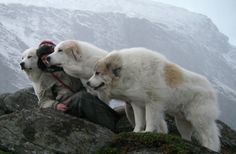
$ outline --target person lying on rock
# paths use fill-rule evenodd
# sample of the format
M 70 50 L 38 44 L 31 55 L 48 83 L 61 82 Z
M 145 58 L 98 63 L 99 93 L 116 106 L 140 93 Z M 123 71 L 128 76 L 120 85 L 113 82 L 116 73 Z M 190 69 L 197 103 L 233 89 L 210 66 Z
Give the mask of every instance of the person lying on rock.
M 46 62 L 46 56 L 54 51 L 55 44 L 50 41 L 43 41 L 39 46 L 36 52 L 37 57 L 38 55 L 38 60 L 37 65 L 42 74 L 44 74 L 43 78 L 40 78 L 40 80 L 44 80 L 44 82 L 37 82 L 41 84 L 34 84 L 34 88 L 39 99 L 39 104 L 41 108 L 46 108 L 50 107 L 62 112 L 67 113 L 71 115 L 86 119 L 90 121 L 108 128 L 113 131 L 115 131 L 116 122 L 118 121 L 119 117 L 117 113 L 111 108 L 106 104 L 101 101 L 95 96 L 89 94 L 83 86 L 80 80 L 76 78 L 70 76 L 65 73 L 61 67 L 53 66 L 49 66 Z

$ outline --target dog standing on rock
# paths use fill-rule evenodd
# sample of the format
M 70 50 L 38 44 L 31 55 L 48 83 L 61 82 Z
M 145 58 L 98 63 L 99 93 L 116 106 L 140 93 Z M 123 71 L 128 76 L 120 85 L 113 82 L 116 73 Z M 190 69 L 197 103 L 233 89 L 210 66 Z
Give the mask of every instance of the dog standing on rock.
M 88 80 L 93 74 L 93 69 L 97 61 L 101 58 L 108 54 L 108 52 L 91 44 L 90 43 L 76 40 L 68 40 L 60 42 L 57 46 L 56 44 L 56 46 L 53 53 L 47 56 L 48 63 L 51 65 L 62 67 L 65 72 L 70 75 L 76 78 L 80 79 L 83 85 L 88 91 L 94 95 L 97 95 L 95 91 L 86 84 Z M 125 111 L 128 119 L 130 123 L 134 126 L 134 118 L 131 105 L 126 103 L 125 106 Z M 110 99 L 106 99 L 106 100 L 102 99 L 105 103 L 109 103 Z
M 165 111 L 166 112 L 174 115 L 177 127 L 182 137 L 187 140 L 191 140 L 192 132 L 195 131 L 197 135 L 197 138 L 202 145 L 212 150 L 216 151 L 220 151 L 220 142 L 219 138 L 220 134 L 219 130 L 216 124 L 216 120 L 219 115 L 219 110 L 215 91 L 209 81 L 204 77 L 198 74 L 189 71 L 171 62 L 162 55 L 156 52 L 143 48 L 133 48 L 114 51 L 108 54 L 96 63 L 94 75 L 89 80 L 87 84 L 97 92 L 101 100 L 114 99 L 122 100 L 126 102 L 131 102 L 134 111 L 135 121 L 135 125 L 134 132 L 139 132 L 143 131 L 148 132 L 152 132 L 167 133 L 167 127 L 164 118 Z

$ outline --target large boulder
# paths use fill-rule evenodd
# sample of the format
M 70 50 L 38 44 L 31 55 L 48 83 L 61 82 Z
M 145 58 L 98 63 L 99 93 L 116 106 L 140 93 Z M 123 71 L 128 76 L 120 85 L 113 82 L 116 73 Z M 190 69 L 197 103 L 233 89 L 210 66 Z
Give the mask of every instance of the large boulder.
M 38 100 L 36 96 L 32 87 L 30 88 L 28 88 L 20 90 L 14 93 L 5 93 L 1 95 L 0 96 L 0 115 L 7 114 L 17 111 L 19 111 L 23 109 L 29 109 L 38 108 L 38 103 L 37 105 Z
M 106 153 L 184 153 L 214 153 L 200 146 L 193 137 L 193 142 L 188 142 L 181 139 L 176 127 L 173 117 L 167 116 L 166 118 L 169 130 L 169 135 L 162 135 L 155 133 L 143 133 L 139 134 L 133 133 L 126 133 L 132 131 L 132 127 L 129 123 L 124 112 L 120 112 L 121 119 L 117 122 L 117 130 L 118 134 L 115 134 L 109 130 L 103 127 L 79 118 L 75 117 L 50 109 L 38 109 L 37 100 L 32 88 L 26 88 L 11 94 L 9 93 L 0 95 L 0 153 L 24 153 L 56 153 Z M 236 149 L 236 132 L 222 122 L 218 121 L 218 125 L 221 131 L 221 153 L 235 153 Z
M 31 110 L 24 110 L 6 115 L 0 116 L 0 147 L 4 147 L 2 149 L 9 152 L 21 154 L 30 154 L 34 153 L 41 154 L 47 153 L 48 154 L 72 154 L 83 153 L 92 154 L 94 153 L 103 146 L 109 141 L 111 141 L 111 137 L 114 134 L 110 130 L 82 119 L 76 118 L 51 109 L 33 109 Z

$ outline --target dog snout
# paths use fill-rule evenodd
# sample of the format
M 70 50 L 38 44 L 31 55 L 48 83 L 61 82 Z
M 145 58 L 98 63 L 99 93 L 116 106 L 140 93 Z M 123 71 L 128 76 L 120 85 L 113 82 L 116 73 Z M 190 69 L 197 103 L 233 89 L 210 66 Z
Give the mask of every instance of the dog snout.
M 22 62 L 20 64 L 22 70 L 26 69 L 25 68 L 25 64 L 26 63 Z

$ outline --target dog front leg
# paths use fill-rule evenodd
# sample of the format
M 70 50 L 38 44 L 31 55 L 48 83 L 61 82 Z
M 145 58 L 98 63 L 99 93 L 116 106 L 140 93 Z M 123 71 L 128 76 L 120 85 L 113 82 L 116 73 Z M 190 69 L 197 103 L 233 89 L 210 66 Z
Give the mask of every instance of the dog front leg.
M 146 127 L 145 132 L 153 132 L 164 133 L 164 134 L 168 133 L 168 130 L 166 122 L 164 118 L 164 115 L 163 108 L 155 102 L 156 103 L 147 103 L 145 107 L 146 107 Z
M 145 126 L 145 108 L 133 103 L 131 103 L 132 109 L 133 107 L 134 115 L 135 123 L 135 127 L 133 131 L 134 132 L 139 132 L 144 130 Z

